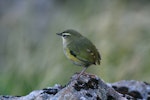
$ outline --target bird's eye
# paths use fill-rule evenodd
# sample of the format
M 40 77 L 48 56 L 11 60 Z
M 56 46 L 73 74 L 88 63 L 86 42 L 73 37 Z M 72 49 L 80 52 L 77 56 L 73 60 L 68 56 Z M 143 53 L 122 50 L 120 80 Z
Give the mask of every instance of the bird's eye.
M 67 35 L 62 35 L 63 37 L 67 37 Z

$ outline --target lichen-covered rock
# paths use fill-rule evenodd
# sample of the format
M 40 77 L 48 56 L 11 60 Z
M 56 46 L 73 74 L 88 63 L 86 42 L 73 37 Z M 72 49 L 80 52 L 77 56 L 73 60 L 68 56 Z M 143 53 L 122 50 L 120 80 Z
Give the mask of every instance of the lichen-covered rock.
M 114 83 L 110 84 L 112 83 L 108 84 L 112 87 L 118 92 L 125 95 L 129 95 L 137 99 L 144 100 L 150 100 L 150 84 L 146 83 L 147 82 L 142 82 L 133 80 L 127 81 L 128 80 L 124 80 L 119 82 Z
M 14 96 L 0 96 L 0 100 L 138 100 L 150 100 L 150 86 L 148 83 L 136 81 L 130 80 L 132 81 L 122 81 L 114 83 L 106 83 L 95 75 L 85 74 L 81 75 L 79 79 L 76 79 L 77 75 L 76 73 L 74 76 L 73 75 L 70 81 L 67 85 L 63 87 L 63 86 L 57 84 L 53 87 L 49 87 L 42 90 L 37 90 L 32 92 L 25 96 L 16 97 Z

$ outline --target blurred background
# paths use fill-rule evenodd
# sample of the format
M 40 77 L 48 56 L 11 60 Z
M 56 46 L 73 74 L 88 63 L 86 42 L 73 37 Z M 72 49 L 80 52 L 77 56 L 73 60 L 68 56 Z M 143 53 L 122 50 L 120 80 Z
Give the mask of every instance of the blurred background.
M 67 29 L 74 29 L 78 31 L 91 40 L 96 46 L 100 52 L 102 56 L 102 62 L 100 66 L 92 66 L 88 68 L 87 72 L 94 74 L 100 77 L 106 82 L 114 82 L 122 80 L 136 80 L 150 82 L 150 0 L 0 0 L 0 95 L 25 95 L 34 90 L 52 86 L 57 83 L 63 85 L 67 84 L 70 78 L 74 73 L 82 70 L 82 68 L 74 65 L 64 56 L 63 51 L 62 45 L 62 41 L 60 37 L 55 34 L 61 32 Z

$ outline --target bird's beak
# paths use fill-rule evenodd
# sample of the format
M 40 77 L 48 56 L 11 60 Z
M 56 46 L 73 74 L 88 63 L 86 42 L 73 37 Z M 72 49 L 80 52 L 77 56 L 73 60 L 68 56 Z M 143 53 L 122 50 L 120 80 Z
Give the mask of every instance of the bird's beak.
M 62 33 L 56 33 L 57 35 L 62 36 Z

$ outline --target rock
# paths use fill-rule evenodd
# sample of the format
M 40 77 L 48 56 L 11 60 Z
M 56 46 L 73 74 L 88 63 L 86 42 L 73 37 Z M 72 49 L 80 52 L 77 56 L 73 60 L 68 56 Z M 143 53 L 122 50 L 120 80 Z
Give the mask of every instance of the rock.
M 138 100 L 150 100 L 150 84 L 149 84 L 145 82 L 141 82 L 132 80 L 130 81 L 126 81 L 124 80 L 119 82 L 113 83 L 106 83 L 98 77 L 95 75 L 84 73 L 85 74 L 81 75 L 79 79 L 76 79 L 76 78 L 78 74 L 73 75 L 69 83 L 65 86 L 64 87 L 58 84 L 57 84 L 53 87 L 49 87 L 41 90 L 37 90 L 33 91 L 27 95 L 25 96 L 15 97 L 17 96 L 0 96 L 0 100 Z

